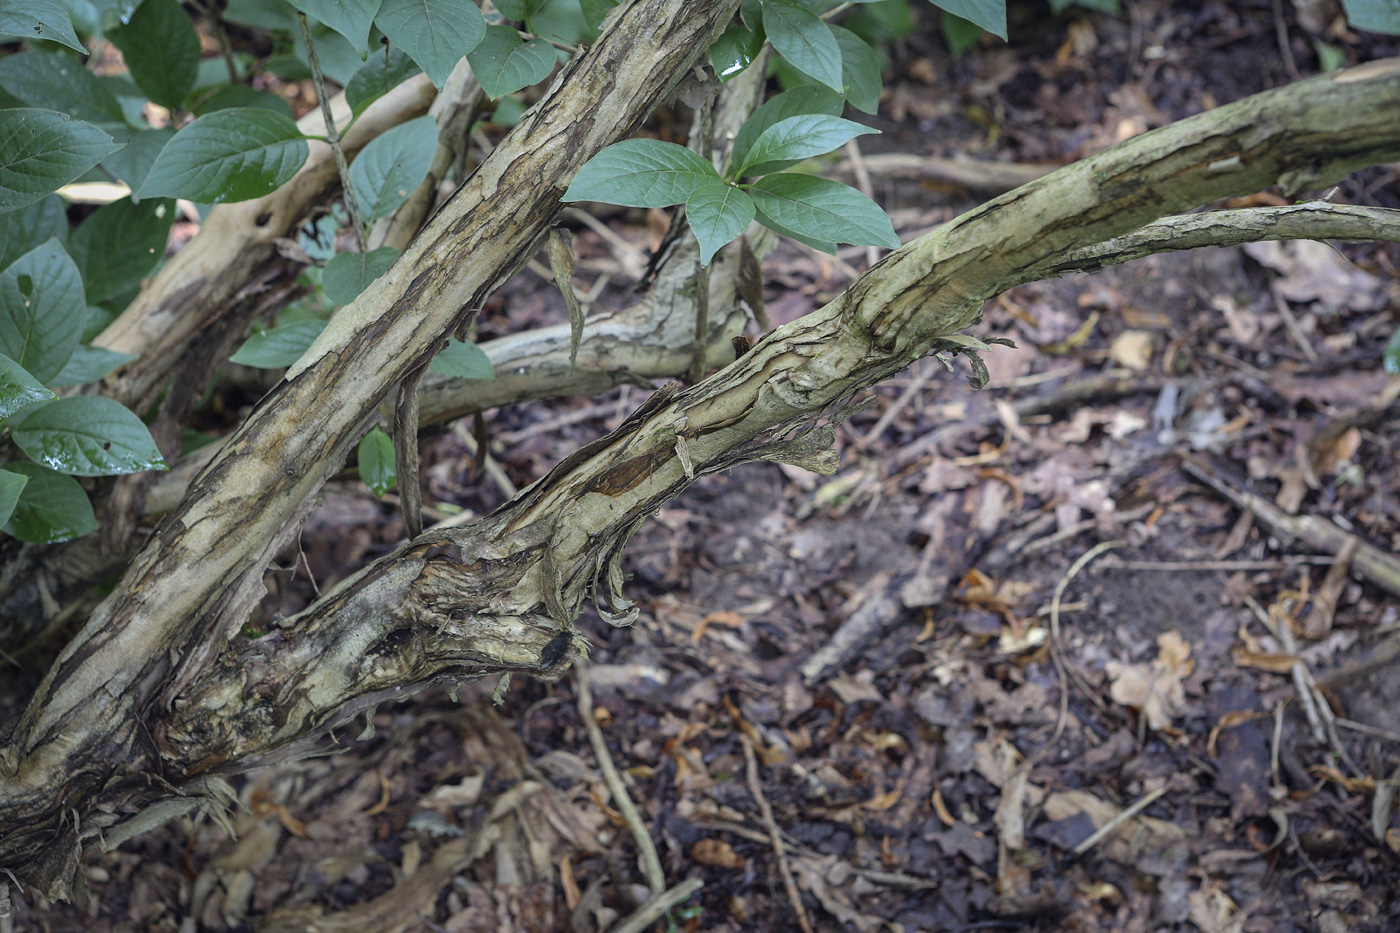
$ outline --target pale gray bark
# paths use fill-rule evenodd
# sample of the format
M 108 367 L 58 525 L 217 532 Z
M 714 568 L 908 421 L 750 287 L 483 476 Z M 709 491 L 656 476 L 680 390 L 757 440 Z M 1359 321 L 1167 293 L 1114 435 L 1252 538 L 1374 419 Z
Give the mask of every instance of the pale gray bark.
M 983 302 L 1038 267 L 1197 205 L 1280 182 L 1290 191 L 1329 184 L 1358 167 L 1400 157 L 1400 60 L 1381 62 L 1256 96 L 1133 139 L 998 198 L 890 254 L 829 305 L 770 334 L 742 358 L 693 388 L 659 392 L 612 434 L 580 449 L 506 507 L 472 527 L 430 532 L 355 575 L 276 631 L 254 641 L 230 640 L 261 589 L 261 573 L 326 475 L 337 467 L 389 387 L 424 360 L 516 266 L 557 209 L 557 191 L 591 153 L 632 130 L 738 5 L 734 0 L 658 0 L 621 6 L 607 35 L 560 76 L 548 95 L 433 221 L 398 265 L 345 312 L 216 457 L 53 669 L 0 759 L 0 862 L 56 897 L 70 893 L 78 846 L 130 813 L 184 795 L 216 794 L 216 776 L 294 754 L 358 709 L 429 683 L 510 671 L 556 675 L 573 650 L 542 668 L 544 647 L 571 632 L 570 621 L 592 587 L 623 611 L 617 556 L 639 522 L 702 475 L 753 458 L 780 458 L 819 468 L 834 465 L 820 431 L 802 434 L 822 412 L 929 353 L 966 350 L 957 332 L 979 318 Z

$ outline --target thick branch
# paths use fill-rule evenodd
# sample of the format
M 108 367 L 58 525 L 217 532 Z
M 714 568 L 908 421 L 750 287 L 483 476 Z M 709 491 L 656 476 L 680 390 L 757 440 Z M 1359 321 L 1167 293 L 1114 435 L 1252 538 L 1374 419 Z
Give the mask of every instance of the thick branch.
M 156 400 L 175 366 L 184 358 L 186 348 L 235 305 L 257 269 L 274 254 L 277 239 L 292 235 L 311 207 L 321 201 L 336 182 L 337 168 L 329 145 L 312 140 L 307 162 L 289 182 L 264 198 L 214 207 L 194 238 L 161 268 L 156 277 L 93 343 L 138 356 L 105 380 L 104 393 L 141 412 Z M 346 153 L 353 155 L 384 132 L 427 111 L 436 94 L 431 82 L 422 74 L 399 85 L 369 106 L 340 141 Z M 303 117 L 297 125 L 304 134 L 322 135 L 327 131 L 319 110 Z M 342 94 L 332 99 L 331 110 L 339 126 L 349 122 L 350 109 Z
M 632 132 L 700 56 L 737 7 L 739 0 L 631 0 L 610 14 L 608 30 L 588 52 L 565 68 L 547 93 L 436 216 L 392 270 L 334 318 L 307 356 L 263 402 L 195 483 L 181 508 L 167 519 L 48 675 L 0 760 L 6 791 L 0 801 L 0 830 L 0 860 L 60 897 L 70 892 L 77 841 L 110 820 L 93 810 L 78 828 L 62 814 L 75 807 L 87 808 L 94 794 L 143 794 L 138 747 L 138 720 L 172 704 L 182 689 L 218 655 L 262 592 L 262 572 L 325 477 L 337 469 L 389 387 L 435 352 L 521 263 L 559 209 L 557 193 L 592 154 Z M 119 766 L 132 776 L 114 781 Z
M 1020 277 L 1022 269 L 1141 227 L 1156 215 L 1181 211 L 1195 203 L 1252 191 L 1288 174 L 1330 182 L 1343 170 L 1400 154 L 1400 60 L 1265 94 L 1129 141 L 986 205 L 891 254 L 830 305 L 777 330 L 737 362 L 685 392 L 661 391 L 613 434 L 578 451 L 501 511 L 473 528 L 447 530 L 389 557 L 290 623 L 296 638 L 327 646 L 364 627 L 367 606 L 399 607 L 375 627 L 364 653 L 389 652 L 390 666 L 429 679 L 480 671 L 481 660 L 423 665 L 436 630 L 450 632 L 450 642 L 509 620 L 520 652 L 501 659 L 502 669 L 516 669 L 561 634 L 592 584 L 614 588 L 616 554 L 638 523 L 701 475 L 753 457 L 810 457 L 811 450 L 771 442 L 778 432 L 902 368 L 924 353 L 953 346 L 941 340 L 977 318 L 984 300 Z M 294 657 L 257 641 L 232 654 L 187 691 L 165 734 L 164 752 L 184 767 L 243 767 L 279 745 L 294 747 L 334 720 L 333 707 L 353 708 L 371 699 L 357 683 L 350 654 L 307 650 Z M 254 665 L 270 684 L 314 684 L 315 698 L 289 697 L 273 718 L 265 712 L 269 698 L 244 673 Z
M 1159 253 L 1211 246 L 1229 246 L 1258 241 L 1296 239 L 1400 242 L 1400 210 L 1313 201 L 1292 205 L 1225 210 L 1163 218 L 1132 232 L 1052 259 L 1025 270 L 1022 280 L 1028 282 L 1075 272 L 1092 272 L 1101 268 Z

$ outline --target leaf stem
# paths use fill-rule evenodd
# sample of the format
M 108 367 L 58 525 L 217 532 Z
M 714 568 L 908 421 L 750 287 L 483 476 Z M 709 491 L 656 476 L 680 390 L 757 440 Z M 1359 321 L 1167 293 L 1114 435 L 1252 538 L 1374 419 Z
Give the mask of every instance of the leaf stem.
M 305 13 L 298 11 L 297 16 L 302 36 L 307 48 L 307 56 L 317 96 L 326 126 L 326 141 L 330 145 L 342 184 L 344 200 L 350 214 L 359 250 L 363 253 L 365 249 L 365 233 L 357 200 L 354 193 L 340 136 L 336 128 L 325 86 L 324 77 Z

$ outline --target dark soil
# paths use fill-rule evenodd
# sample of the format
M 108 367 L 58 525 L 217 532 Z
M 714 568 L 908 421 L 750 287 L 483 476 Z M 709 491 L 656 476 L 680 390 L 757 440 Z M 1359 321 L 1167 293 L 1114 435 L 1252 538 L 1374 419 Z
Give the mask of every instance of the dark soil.
M 1400 321 L 1394 245 L 1305 253 L 1288 244 L 1274 258 L 1243 248 L 1164 255 L 1090 276 L 1026 285 L 989 304 L 978 333 L 1017 341 L 988 355 L 993 382 L 977 394 L 930 359 L 873 392 L 874 403 L 838 429 L 841 470 L 831 478 L 764 463 L 706 479 L 644 526 L 628 549 L 629 593 L 643 612 L 624 630 L 585 615 L 596 716 L 672 884 L 699 877 L 705 887 L 653 930 L 798 930 L 795 897 L 815 930 L 1022 930 L 1383 933 L 1400 930 L 1400 819 L 1389 805 L 1400 768 L 1400 613 L 1396 592 L 1352 566 L 1329 576 L 1338 554 L 1251 518 L 1187 468 L 1213 470 L 1289 513 L 1325 522 L 1392 556 L 1400 545 L 1400 421 L 1380 354 Z M 186 820 L 89 858 L 90 906 L 16 904 L 20 930 L 609 930 L 648 896 L 636 848 L 580 722 L 574 672 L 554 684 L 516 679 L 493 709 L 490 683 L 422 693 L 338 737 L 334 753 L 238 778 L 237 842 L 213 819 Z M 881 135 L 866 150 L 1062 163 L 1153 127 L 1291 80 L 1278 31 L 1301 75 L 1317 72 L 1316 41 L 1337 46 L 1351 63 L 1395 53 L 1395 43 L 1340 30 L 1335 3 L 1130 2 L 1120 17 L 1015 4 L 1011 45 L 989 40 L 954 62 L 921 6 L 921 30 L 892 46 Z M 615 426 L 645 395 L 630 387 L 601 398 L 558 401 L 487 414 L 493 455 L 516 487 L 532 481 L 579 444 Z M 332 486 L 300 544 L 322 588 L 395 545 L 402 532 L 395 510 L 351 483 Z M 770 308 L 779 322 L 814 309 L 848 284 L 840 266 L 787 242 L 764 263 Z M 427 500 L 485 514 L 506 496 L 448 431 L 425 446 Z M 875 178 L 876 192 L 907 238 L 976 203 L 967 193 Z M 483 336 L 566 319 L 558 294 L 528 271 L 509 285 L 481 319 Z M 1395 166 L 1361 173 L 1341 184 L 1336 201 L 1400 207 Z M 304 571 L 272 574 L 266 614 L 296 611 L 311 595 Z M 1317 739 L 1288 669 L 1296 660 L 1321 684 L 1315 702 L 1336 721 Z M 1306 287 L 1342 269 L 1357 289 L 1275 301 L 1280 282 Z M 755 748 L 769 822 L 747 776 L 745 743 Z M 637 243 L 649 238 L 639 216 L 617 227 Z M 793 886 L 786 885 L 771 838 L 780 834 Z M 628 301 L 622 282 L 603 301 Z

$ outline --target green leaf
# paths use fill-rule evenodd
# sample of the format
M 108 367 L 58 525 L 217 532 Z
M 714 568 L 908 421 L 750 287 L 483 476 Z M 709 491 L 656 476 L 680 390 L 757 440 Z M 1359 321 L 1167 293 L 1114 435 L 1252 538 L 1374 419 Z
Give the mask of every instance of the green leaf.
M 107 156 L 122 148 L 106 133 L 88 123 L 70 120 L 62 113 L 37 109 L 0 109 L 0 213 L 27 206 L 81 176 Z
M 339 253 L 326 263 L 323 274 L 323 292 L 328 300 L 338 306 L 348 305 L 376 279 L 388 271 L 400 254 L 400 250 L 390 247 L 381 247 L 367 254 L 352 252 Z
M 444 349 L 435 356 L 429 367 L 432 371 L 458 378 L 486 380 L 495 378 L 494 369 L 488 356 L 476 344 L 469 341 L 460 341 L 452 338 Z
M 563 197 L 565 201 L 591 200 L 636 207 L 667 207 L 685 202 L 698 187 L 722 180 L 712 165 L 697 153 L 677 144 L 648 139 L 632 139 L 606 147 L 586 163 L 576 175 Z
M 376 426 L 364 436 L 358 446 L 357 455 L 358 470 L 361 478 L 376 496 L 382 496 L 391 490 L 396 482 L 396 461 L 393 440 L 380 428 Z
M 57 397 L 18 363 L 6 355 L 0 353 L 0 422 L 29 405 Z
M 975 24 L 983 29 L 996 35 L 1004 41 L 1008 39 L 1006 17 L 1006 0 L 930 0 L 938 8 Z
M 180 107 L 195 84 L 201 55 L 199 40 L 191 20 L 177 0 L 144 0 L 126 24 L 107 33 L 107 38 L 121 50 L 133 81 L 155 103 L 170 109 Z
M 839 92 L 843 91 L 841 49 L 829 28 L 815 13 L 786 0 L 764 0 L 762 21 L 767 37 L 777 52 L 792 65 L 827 86 Z
M 162 259 L 176 211 L 175 201 L 167 199 L 146 199 L 137 205 L 128 197 L 102 207 L 87 218 L 69 237 L 68 251 L 83 278 L 87 302 L 100 303 L 136 288 Z
M 748 67 L 761 50 L 764 42 L 764 36 L 744 25 L 742 18 L 736 17 L 710 48 L 709 57 L 713 68 L 722 83 L 736 76 Z
M 256 28 L 285 33 L 295 33 L 299 31 L 295 13 L 285 0 L 228 0 L 222 17 L 227 21 Z
M 760 135 L 773 125 L 791 117 L 810 114 L 824 114 L 838 117 L 843 111 L 845 102 L 839 93 L 823 86 L 807 85 L 780 93 L 758 108 L 747 120 L 736 135 L 732 148 L 731 165 L 737 165 L 744 161 L 753 145 Z
M 86 315 L 86 304 L 79 270 L 56 240 L 49 240 L 19 258 L 0 274 L 0 351 L 22 366 L 41 382 L 45 383 L 57 375 L 76 347 Z
M 103 347 L 79 344 L 58 375 L 51 380 L 51 385 L 61 387 L 82 385 L 102 378 L 124 363 L 136 358 L 135 355 L 116 351 Z
M 196 115 L 202 115 L 216 111 L 237 108 L 250 108 L 268 110 L 292 118 L 293 112 L 287 101 L 282 97 L 269 91 L 260 91 L 245 85 L 231 84 L 222 87 L 208 96 L 201 97 L 193 109 Z
M 422 116 L 387 131 L 368 144 L 349 167 L 351 184 L 366 223 L 388 216 L 402 204 L 427 175 L 436 147 L 438 130 L 435 117 Z
M 40 39 L 58 42 L 84 55 L 89 51 L 83 46 L 74 32 L 69 11 L 59 0 L 0 0 L 0 33 L 31 40 Z
M 828 153 L 858 135 L 877 134 L 879 130 L 837 117 L 820 114 L 806 114 L 785 119 L 769 127 L 755 140 L 744 161 L 733 173 L 736 177 L 746 175 L 760 175 L 781 170 L 811 157 Z
M 744 232 L 755 216 L 754 202 L 746 192 L 723 182 L 708 184 L 696 189 L 686 201 L 686 218 L 701 245 L 701 264 L 707 265 L 718 250 Z
M 358 69 L 345 89 L 346 100 L 357 117 L 375 100 L 403 81 L 422 70 L 413 60 L 395 45 L 385 46 L 384 55 L 374 54 L 366 64 Z
M 0 469 L 0 526 L 9 521 L 15 509 L 23 489 L 28 482 L 28 477 L 23 474 Z
M 0 58 L 0 87 L 30 107 L 61 112 L 68 118 L 105 126 L 110 124 L 125 125 L 124 115 L 115 95 L 97 76 L 86 70 L 80 62 L 64 55 L 32 51 Z
M 175 135 L 175 130 L 168 128 L 138 131 L 130 137 L 127 145 L 103 161 L 101 166 L 118 179 L 124 181 L 133 192 L 139 191 L 156 159 L 163 148 Z
M 940 27 L 946 45 L 954 58 L 958 58 L 975 44 L 984 31 L 980 26 L 945 11 L 940 11 Z
M 1343 6 L 1350 24 L 1353 28 L 1394 35 L 1400 35 L 1400 6 L 1393 0 L 1343 0 Z
M 307 142 L 290 118 L 270 111 L 250 108 L 237 108 L 215 112 L 199 118 L 177 133 L 158 156 L 139 192 L 141 197 L 172 197 L 213 204 L 247 200 L 264 196 L 288 181 L 303 165 L 309 153 Z
M 20 420 L 10 422 L 12 440 L 33 460 L 59 472 L 83 476 L 121 475 L 150 469 L 165 470 L 166 466 L 145 424 L 132 412 L 114 400 L 98 396 L 77 396 L 57 400 L 30 410 Z
M 61 241 L 67 236 L 68 226 L 63 200 L 56 196 L 47 196 L 24 208 L 0 215 L 0 271 L 9 266 L 15 259 L 54 236 Z
M 262 369 L 276 369 L 290 366 L 300 358 L 325 328 L 327 321 L 312 318 L 300 320 L 251 335 L 229 360 L 234 363 Z
M 495 5 L 498 11 L 508 20 L 521 21 L 528 19 L 545 6 L 548 0 L 503 0 Z
M 494 25 L 486 27 L 484 38 L 467 54 L 473 71 L 482 88 L 490 98 L 495 99 L 548 78 L 558 60 L 552 47 L 539 38 L 524 42 L 517 31 L 509 26 Z
M 901 245 L 888 217 L 875 203 L 853 188 L 827 179 L 799 174 L 785 173 L 763 177 L 749 190 L 758 210 L 784 227 L 820 242 L 883 246 L 894 249 Z
M 48 469 L 38 464 L 20 461 L 6 464 L 4 470 L 27 478 L 11 516 L 2 528 L 4 532 L 23 541 L 39 544 L 57 543 L 85 535 L 95 530 L 97 523 L 87 495 L 77 480 Z
M 346 38 L 315 20 L 311 20 L 309 24 L 319 62 L 325 77 L 343 86 L 348 82 L 367 59 L 369 53 L 364 49 L 358 49 Z M 293 32 L 293 51 L 296 59 L 304 65 L 306 77 L 310 78 L 309 55 L 305 42 L 298 25 Z
M 380 0 L 289 0 L 291 5 L 343 36 L 360 55 L 362 60 L 368 52 L 368 40 L 370 27 L 380 7 Z
M 866 113 L 873 114 L 877 112 L 882 84 L 879 63 L 870 46 L 856 34 L 847 29 L 834 25 L 828 27 L 841 47 L 843 80 L 846 98 L 852 106 Z
M 581 11 L 588 26 L 595 31 L 599 29 L 604 18 L 617 4 L 617 0 L 580 0 Z
M 384 0 L 375 22 L 390 42 L 403 49 L 425 71 L 436 87 L 441 88 L 456 64 L 483 39 L 486 29 L 484 20 L 477 6 L 469 0 Z
M 1396 331 L 1392 334 L 1383 351 L 1383 368 L 1386 373 L 1392 375 L 1400 375 L 1400 327 L 1397 327 Z
M 96 32 L 105 32 L 118 26 L 128 21 L 140 5 L 143 0 L 88 0 L 96 13 L 97 24 Z M 77 16 L 77 5 L 70 5 L 70 10 Z

